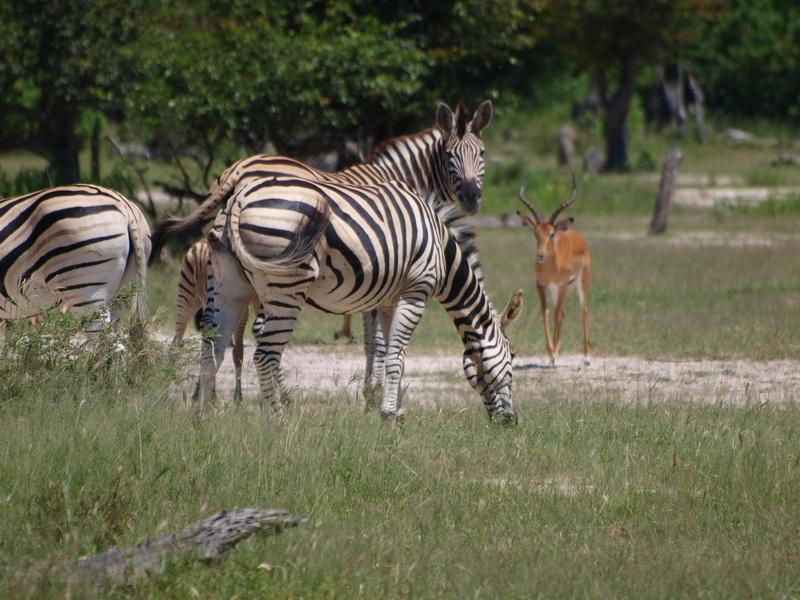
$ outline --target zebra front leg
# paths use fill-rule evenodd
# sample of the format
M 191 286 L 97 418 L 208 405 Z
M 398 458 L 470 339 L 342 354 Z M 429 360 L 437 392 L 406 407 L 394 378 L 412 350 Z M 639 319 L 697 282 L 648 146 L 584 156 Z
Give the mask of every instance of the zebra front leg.
M 409 340 L 425 309 L 426 299 L 417 297 L 407 297 L 401 299 L 395 308 L 390 322 L 387 321 L 384 331 L 386 338 L 385 378 L 381 414 L 383 418 L 391 424 L 402 423 L 404 411 L 402 405 L 401 384 L 404 367 L 404 359 Z M 382 311 L 382 315 L 389 316 L 389 314 Z
M 382 392 L 384 376 L 386 349 L 382 326 L 379 317 L 379 311 L 374 310 L 363 313 L 364 347 L 366 362 L 363 392 L 366 402 L 365 410 L 370 410 Z

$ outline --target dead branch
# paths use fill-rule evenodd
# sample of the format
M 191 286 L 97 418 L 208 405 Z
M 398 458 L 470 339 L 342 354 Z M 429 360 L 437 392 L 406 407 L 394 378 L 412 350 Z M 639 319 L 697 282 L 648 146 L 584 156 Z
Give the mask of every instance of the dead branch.
M 167 564 L 184 561 L 199 560 L 210 562 L 218 561 L 224 552 L 252 535 L 266 536 L 280 534 L 284 529 L 304 523 L 307 519 L 290 517 L 285 510 L 246 508 L 234 511 L 223 510 L 208 518 L 195 523 L 181 530 L 138 545 L 121 548 L 115 546 L 101 554 L 81 557 L 73 561 L 58 563 L 44 561 L 24 567 L 7 565 L 2 569 L 21 586 L 34 588 L 41 582 L 66 580 L 73 585 L 103 589 L 131 584 L 135 581 L 161 571 Z

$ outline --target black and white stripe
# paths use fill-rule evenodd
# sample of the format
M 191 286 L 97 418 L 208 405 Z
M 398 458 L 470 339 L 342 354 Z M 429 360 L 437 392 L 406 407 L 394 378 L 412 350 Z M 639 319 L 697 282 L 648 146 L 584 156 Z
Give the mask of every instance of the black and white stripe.
M 238 161 L 225 170 L 216 180 L 203 203 L 190 215 L 182 219 L 164 219 L 154 231 L 151 262 L 157 258 L 167 240 L 178 233 L 215 218 L 235 191 L 253 180 L 274 176 L 290 176 L 311 180 L 355 184 L 367 184 L 391 181 L 403 181 L 424 197 L 433 195 L 441 202 L 460 202 L 465 213 L 472 214 L 478 211 L 482 195 L 484 172 L 484 146 L 480 132 L 489 125 L 492 115 L 492 101 L 486 100 L 478 108 L 472 118 L 468 119 L 465 102 L 459 102 L 455 113 L 444 103 L 439 104 L 436 114 L 436 125 L 416 134 L 394 138 L 377 146 L 367 161 L 344 170 L 333 173 L 319 170 L 291 158 L 266 154 L 255 155 Z
M 184 337 L 189 320 L 194 317 L 196 328 L 205 333 L 213 320 L 203 320 L 202 316 L 207 304 L 207 290 L 210 286 L 208 281 L 213 271 L 211 266 L 210 249 L 207 239 L 203 238 L 194 243 L 185 254 L 181 264 L 178 287 L 175 332 L 172 343 L 179 343 Z M 235 377 L 234 402 L 240 405 L 242 398 L 241 372 L 243 363 L 244 333 L 250 311 L 248 305 L 239 316 L 234 329 L 232 340 Z M 253 295 L 252 308 L 257 312 L 259 307 L 257 296 Z M 254 328 L 260 328 L 261 324 L 258 320 L 254 323 Z
M 315 181 L 326 181 L 349 184 L 368 184 L 392 181 L 403 181 L 424 197 L 432 197 L 443 203 L 460 202 L 463 211 L 470 214 L 477 212 L 481 201 L 484 175 L 484 146 L 480 133 L 491 123 L 492 103 L 486 99 L 469 120 L 465 103 L 460 101 L 454 113 L 444 102 L 439 104 L 436 114 L 436 125 L 417 134 L 394 138 L 376 147 L 366 162 L 336 173 L 321 171 L 290 158 L 265 154 L 248 157 L 233 164 L 215 181 L 202 205 L 185 219 L 166 219 L 156 228 L 151 263 L 156 259 L 167 240 L 182 231 L 215 218 L 219 214 L 224 221 L 227 202 L 233 193 L 254 180 L 275 176 L 289 176 Z M 365 313 L 364 317 L 364 341 L 366 360 L 366 380 L 373 386 L 380 386 L 382 373 L 382 333 L 373 313 Z M 208 303 L 204 315 L 203 327 L 210 326 L 214 312 L 214 281 L 212 273 L 207 293 Z M 345 317 L 344 331 L 349 331 L 349 312 Z
M 90 331 L 96 330 L 104 322 L 118 322 L 122 311 L 121 306 L 107 310 L 109 300 L 125 285 L 135 280 L 144 286 L 146 282 L 147 257 L 150 251 L 150 230 L 144 215 L 134 204 L 117 192 L 99 186 L 78 184 L 48 189 L 16 198 L 0 200 L 0 320 L 34 316 L 58 305 L 74 313 L 97 312 L 99 316 L 90 324 Z M 138 323 L 143 323 L 146 317 L 146 293 L 141 289 L 134 298 L 131 314 Z
M 521 307 L 521 292 L 517 293 L 501 316 L 496 315 L 475 269 L 476 255 L 469 235 L 454 209 L 441 205 L 435 209 L 406 185 L 398 182 L 358 186 L 280 177 L 255 181 L 236 192 L 230 202 L 228 219 L 209 233 L 217 284 L 215 317 L 219 335 L 212 351 L 204 353 L 201 369 L 201 410 L 210 398 L 210 384 L 224 353 L 224 344 L 217 342 L 229 338 L 237 315 L 255 290 L 265 312 L 265 323 L 258 335 L 254 359 L 265 402 L 282 418 L 283 379 L 280 368 L 281 355 L 292 334 L 298 314 L 306 304 L 325 312 L 340 314 L 377 310 L 386 339 L 385 381 L 381 411 L 386 418 L 401 418 L 400 381 L 407 344 L 430 298 L 437 298 L 453 319 L 465 346 L 464 368 L 470 384 L 480 392 L 491 419 L 515 420 L 511 399 L 512 351 L 502 327 L 516 317 Z

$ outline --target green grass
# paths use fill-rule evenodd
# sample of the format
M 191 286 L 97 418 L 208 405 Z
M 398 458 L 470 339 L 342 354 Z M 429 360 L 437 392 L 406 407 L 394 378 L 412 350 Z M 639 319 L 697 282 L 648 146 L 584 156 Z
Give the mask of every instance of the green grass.
M 592 253 L 593 271 L 589 294 L 589 323 L 594 355 L 636 355 L 659 358 L 753 359 L 800 359 L 800 342 L 791 323 L 800 323 L 800 240 L 800 217 L 792 215 L 781 218 L 731 216 L 724 221 L 683 213 L 675 216 L 665 236 L 646 235 L 649 219 L 578 215 L 576 226 L 584 235 Z M 538 298 L 534 286 L 534 238 L 530 230 L 516 227 L 479 230 L 477 240 L 488 290 L 497 308 L 502 309 L 515 290 L 524 289 L 526 301 L 522 316 L 509 333 L 518 354 L 540 354 L 544 346 Z M 432 300 L 411 341 L 412 349 L 443 348 L 457 355 L 462 349 L 453 324 L 440 306 Z M 165 332 L 171 333 L 174 325 L 177 264 L 152 269 L 150 299 L 152 312 L 163 307 Z M 292 343 L 329 344 L 342 319 L 307 309 L 302 312 Z M 564 352 L 579 352 L 583 345 L 577 295 L 571 291 L 567 303 L 562 345 Z M 713 240 L 708 246 L 692 241 L 698 236 Z M 360 318 L 354 319 L 354 332 L 360 335 Z
M 267 424 L 262 413 L 230 412 L 196 426 L 182 406 L 158 396 L 136 393 L 109 401 L 90 396 L 80 403 L 54 393 L 2 404 L 0 558 L 17 563 L 46 558 L 67 558 L 140 542 L 158 532 L 176 530 L 221 508 L 253 506 L 286 508 L 309 522 L 272 539 L 243 542 L 215 567 L 196 564 L 174 567 L 116 595 L 133 598 L 236 597 L 245 598 L 462 598 L 466 597 L 565 598 L 783 597 L 800 592 L 797 495 L 800 491 L 800 415 L 795 405 L 734 407 L 721 398 L 701 404 L 694 402 L 634 406 L 552 390 L 535 403 L 520 406 L 521 425 L 511 429 L 488 427 L 481 410 L 415 411 L 415 419 L 400 431 L 388 429 L 350 397 L 306 397 L 281 431 Z M 70 597 L 69 588 L 54 586 L 33 597 Z M 6 598 L 28 597 L 24 589 L 6 587 Z
M 417 408 L 401 430 L 390 430 L 348 393 L 300 396 L 283 429 L 274 428 L 258 411 L 231 411 L 196 424 L 173 386 L 196 370 L 191 357 L 153 342 L 127 353 L 113 353 L 113 338 L 82 352 L 64 347 L 76 322 L 53 314 L 41 330 L 13 329 L 0 346 L 0 564 L 72 559 L 172 532 L 222 509 L 249 506 L 283 508 L 310 521 L 273 539 L 244 541 L 215 565 L 177 565 L 112 595 L 125 598 L 699 598 L 800 597 L 800 440 L 800 418 L 796 392 L 774 402 L 747 401 L 687 386 L 680 398 L 662 402 L 621 403 L 611 382 L 605 392 L 521 377 L 514 381 L 520 422 L 517 428 L 490 427 L 475 395 L 459 375 L 452 408 Z M 643 356 L 655 359 L 800 359 L 800 205 L 792 197 L 718 211 L 674 207 L 666 235 L 646 235 L 658 182 L 641 174 L 584 176 L 578 167 L 579 201 L 567 211 L 587 240 L 594 264 L 588 304 L 593 353 L 599 356 Z M 528 195 L 543 212 L 551 211 L 570 195 L 570 171 L 555 168 L 555 136 L 565 115 L 505 115 L 499 112 L 487 136 L 487 177 L 484 213 L 515 215 L 520 180 L 530 171 Z M 526 291 L 526 308 L 509 333 L 518 355 L 544 355 L 543 334 L 534 287 L 533 237 L 528 229 L 481 228 L 477 240 L 489 293 L 499 309 L 517 288 Z M 743 184 L 796 185 L 800 180 L 796 167 L 765 167 L 776 148 L 733 145 L 715 133 L 707 146 L 679 141 L 686 156 L 679 171 L 719 179 L 737 175 Z M 433 301 L 411 341 L 411 353 L 463 351 L 454 328 L 444 311 Z M 150 310 L 164 334 L 173 333 L 178 261 L 150 270 Z M 341 351 L 330 343 L 341 318 L 305 310 L 292 341 Z M 87 593 L 56 581 L 33 593 L 0 574 L 0 598 L 75 598 Z M 632 135 L 631 161 L 650 155 L 658 164 L 673 138 Z M 562 352 L 580 352 L 582 335 L 575 293 L 568 300 Z M 502 138 L 506 126 L 519 130 L 519 137 Z

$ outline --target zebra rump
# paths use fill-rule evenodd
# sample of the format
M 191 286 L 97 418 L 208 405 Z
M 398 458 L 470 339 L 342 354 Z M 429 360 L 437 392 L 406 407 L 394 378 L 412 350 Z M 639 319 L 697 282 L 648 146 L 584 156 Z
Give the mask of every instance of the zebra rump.
M 58 305 L 75 314 L 93 311 L 107 312 L 108 301 L 125 285 L 134 281 L 140 284 L 131 308 L 132 322 L 141 326 L 147 315 L 145 286 L 147 279 L 147 259 L 150 249 L 150 230 L 144 215 L 136 206 L 118 192 L 95 185 L 76 184 L 48 189 L 15 198 L 0 200 L 0 319 L 11 319 L 34 316 Z M 115 308 L 89 325 L 94 331 L 105 321 L 118 322 L 123 308 Z

